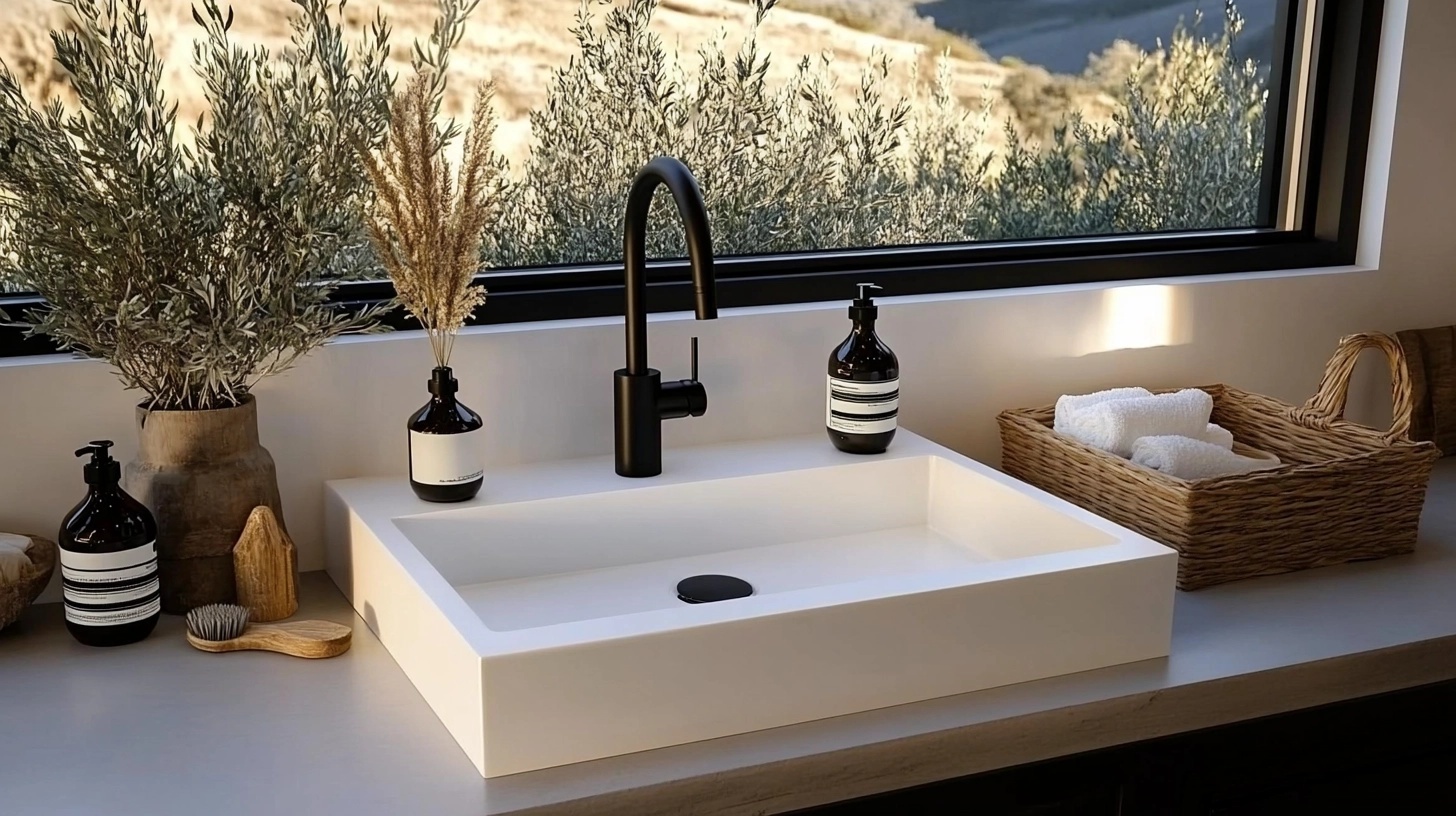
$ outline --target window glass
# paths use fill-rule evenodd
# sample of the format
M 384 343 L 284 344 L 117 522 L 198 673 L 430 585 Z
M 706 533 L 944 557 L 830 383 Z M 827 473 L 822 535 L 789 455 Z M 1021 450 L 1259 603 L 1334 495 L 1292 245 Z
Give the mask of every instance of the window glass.
M 634 171 L 655 154 L 675 154 L 694 168 L 707 198 L 719 254 L 737 255 L 1262 226 L 1259 209 L 1276 7 L 1270 0 L 1089 0 L 781 0 L 777 4 L 720 0 L 627 0 L 608 5 L 524 0 L 484 4 L 466 46 L 481 75 L 494 75 L 503 99 L 499 148 L 514 170 L 515 201 L 489 252 L 495 266 L 589 263 L 619 258 L 621 201 Z M 650 246 L 657 256 L 679 255 L 679 230 L 664 216 Z
M 1271 0 L 708 0 L 487 0 L 479 5 L 452 59 L 447 113 L 465 117 L 479 82 L 496 83 L 497 157 L 510 168 L 502 220 L 489 234 L 483 262 L 494 268 L 600 263 L 620 259 L 620 222 L 626 190 L 635 171 L 656 154 L 676 155 L 694 169 L 707 199 L 719 255 L 746 255 L 1270 226 L 1260 208 L 1267 130 L 1281 112 L 1266 110 L 1276 58 L 1276 19 L 1289 4 Z M 60 24 L 62 8 L 47 0 L 6 0 L 0 7 L 0 53 L 32 98 L 66 95 L 65 75 L 50 57 L 47 29 Z M 149 3 L 151 28 L 168 62 L 164 85 L 179 105 L 178 123 L 195 123 L 204 105 L 186 41 L 197 33 L 186 3 Z M 343 14 L 361 32 L 379 7 L 393 24 L 397 69 L 407 70 L 410 38 L 427 36 L 435 4 L 418 0 L 352 1 Z M 290 4 L 281 0 L 235 3 L 237 41 L 284 47 Z M 681 233 L 663 201 L 648 249 L 657 258 L 681 255 Z

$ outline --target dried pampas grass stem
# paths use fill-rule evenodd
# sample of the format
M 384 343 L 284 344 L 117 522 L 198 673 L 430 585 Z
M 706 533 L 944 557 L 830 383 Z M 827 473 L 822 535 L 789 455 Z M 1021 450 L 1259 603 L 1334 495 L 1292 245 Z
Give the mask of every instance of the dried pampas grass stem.
M 464 135 L 464 151 L 458 174 L 453 174 L 445 153 L 456 127 L 438 128 L 435 121 L 439 106 L 439 88 L 431 71 L 420 71 L 392 101 L 388 140 L 382 152 L 363 152 L 364 163 L 378 195 L 368 223 L 371 239 L 405 309 L 425 327 L 438 366 L 448 366 L 456 334 L 477 307 L 485 302 L 486 289 L 471 284 L 480 267 L 479 255 L 485 229 L 497 219 L 506 170 L 491 148 L 496 125 L 493 109 L 494 85 L 485 83 L 477 92 L 471 128 Z

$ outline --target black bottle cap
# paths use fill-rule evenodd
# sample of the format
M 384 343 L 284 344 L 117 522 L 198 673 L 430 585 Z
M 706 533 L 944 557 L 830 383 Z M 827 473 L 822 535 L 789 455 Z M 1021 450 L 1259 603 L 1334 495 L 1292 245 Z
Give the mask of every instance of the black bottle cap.
M 432 377 L 428 382 L 428 388 L 431 394 L 437 397 L 444 397 L 454 395 L 458 390 L 458 382 L 453 376 L 452 368 L 442 366 L 433 369 Z
M 75 456 L 80 457 L 89 454 L 93 457 L 90 462 L 84 466 L 84 480 L 89 485 L 116 487 L 119 483 L 121 474 L 119 463 L 110 456 L 109 449 L 115 444 L 109 440 L 93 441 L 87 446 L 76 451 Z
M 849 317 L 856 322 L 875 319 L 877 315 L 877 309 L 871 296 L 867 290 L 879 290 L 883 288 L 873 283 L 858 283 L 858 296 L 853 302 L 849 310 Z

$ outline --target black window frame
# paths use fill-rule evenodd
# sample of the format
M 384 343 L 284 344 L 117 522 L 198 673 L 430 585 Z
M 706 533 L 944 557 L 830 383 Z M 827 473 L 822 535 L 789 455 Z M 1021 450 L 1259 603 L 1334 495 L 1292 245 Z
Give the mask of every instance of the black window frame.
M 719 305 L 726 308 L 844 300 L 858 281 L 873 279 L 885 286 L 885 297 L 1341 266 L 1355 264 L 1385 0 L 1307 0 L 1321 4 L 1319 30 L 1314 33 L 1304 166 L 1298 222 L 1293 229 L 1269 228 L 1174 234 L 1146 234 L 900 247 L 719 258 L 716 263 Z M 474 314 L 471 325 L 532 322 L 622 315 L 624 300 L 622 264 L 616 262 L 578 266 L 490 270 L 477 278 L 490 289 L 490 302 Z M 1293 19 L 1308 3 L 1282 0 L 1274 43 L 1285 52 L 1270 75 L 1269 122 L 1266 156 L 1285 156 L 1286 116 L 1293 90 L 1289 67 L 1298 43 Z M 685 259 L 649 263 L 647 304 L 651 312 L 691 310 L 692 288 Z M 356 309 L 386 301 L 395 296 L 391 282 L 342 282 L 332 295 L 339 308 Z M 55 353 L 55 344 L 46 337 L 25 337 L 17 326 L 0 326 L 0 357 Z M 1260 210 L 1272 225 L 1277 207 L 1269 192 L 1288 171 L 1266 160 Z M 32 295 L 0 296 L 0 307 L 14 315 L 45 304 Z M 396 308 L 383 321 L 395 329 L 419 328 Z

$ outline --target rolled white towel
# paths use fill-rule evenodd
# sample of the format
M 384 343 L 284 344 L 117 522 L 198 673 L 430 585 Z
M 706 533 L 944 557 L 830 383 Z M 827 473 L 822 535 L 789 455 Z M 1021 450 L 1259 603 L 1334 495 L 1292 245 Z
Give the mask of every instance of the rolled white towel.
M 1219 425 L 1210 422 L 1201 438 L 1205 441 L 1217 445 L 1226 450 L 1231 450 L 1233 445 L 1234 439 L 1232 433 Z
M 1058 398 L 1055 408 L 1054 423 L 1054 430 L 1064 433 L 1070 416 L 1088 407 L 1110 401 L 1151 396 L 1151 392 L 1142 387 L 1126 387 L 1105 390 L 1083 395 L 1064 395 Z
M 1187 437 L 1201 441 L 1207 432 L 1213 405 L 1211 396 L 1200 389 L 1186 389 L 1172 393 L 1107 401 L 1089 406 L 1070 415 L 1062 432 L 1084 443 L 1126 458 L 1131 455 L 1133 445 L 1140 437 L 1173 435 Z
M 1180 479 L 1192 480 L 1247 473 L 1277 467 L 1282 463 L 1275 457 L 1260 459 L 1236 454 L 1215 444 L 1182 436 L 1144 436 L 1136 441 L 1131 458 L 1133 462 Z

